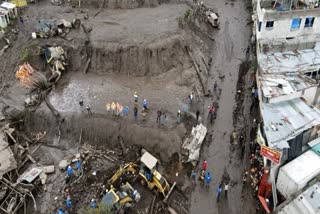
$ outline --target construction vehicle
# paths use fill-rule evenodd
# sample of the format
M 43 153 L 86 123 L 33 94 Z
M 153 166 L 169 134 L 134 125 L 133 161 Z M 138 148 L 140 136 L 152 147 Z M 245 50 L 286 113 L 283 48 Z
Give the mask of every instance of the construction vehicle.
M 134 203 L 139 202 L 141 198 L 141 197 L 138 191 L 133 188 L 127 181 L 126 184 L 125 184 L 120 187 L 120 191 L 116 191 L 114 187 L 112 185 L 109 191 L 104 195 L 101 202 L 103 206 L 107 206 L 109 208 L 113 211 L 116 211 L 122 209 L 126 209 L 134 206 Z
M 157 169 L 158 160 L 148 152 L 144 150 L 142 155 L 140 159 L 140 165 L 131 162 L 120 167 L 120 169 L 113 175 L 109 181 L 109 184 L 112 185 L 122 179 L 124 175 L 128 176 L 132 175 L 134 180 L 139 179 L 142 184 L 147 186 L 151 190 L 162 194 L 167 199 L 169 195 L 174 186 L 170 187 L 169 183 L 167 181 L 160 173 Z

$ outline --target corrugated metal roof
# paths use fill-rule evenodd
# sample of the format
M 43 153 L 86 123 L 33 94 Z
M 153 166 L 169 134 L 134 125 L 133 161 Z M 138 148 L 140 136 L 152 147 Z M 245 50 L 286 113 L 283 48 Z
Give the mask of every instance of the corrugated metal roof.
M 316 81 L 302 75 L 296 74 L 262 74 L 258 76 L 258 80 L 260 83 L 262 90 L 264 98 L 265 97 L 269 98 L 292 94 L 292 93 L 300 91 L 316 85 Z
M 268 73 L 290 73 L 305 72 L 316 71 L 320 69 L 320 43 L 317 43 L 314 49 L 309 49 L 292 51 L 278 52 L 271 52 L 261 53 L 259 57 L 259 65 L 263 71 L 263 72 Z
M 284 145 L 283 142 L 289 140 L 297 135 L 303 131 L 320 124 L 320 111 L 316 108 L 314 108 L 308 105 L 300 98 L 297 98 L 292 100 L 269 104 L 270 103 L 261 103 L 260 107 L 264 123 L 264 130 L 269 146 L 273 148 L 282 149 Z
M 311 186 L 305 191 L 285 206 L 278 212 L 276 213 L 281 214 L 320 214 L 320 182 L 318 182 Z
M 314 140 L 308 143 L 308 144 L 314 152 L 316 152 L 320 157 L 320 138 L 318 138 Z

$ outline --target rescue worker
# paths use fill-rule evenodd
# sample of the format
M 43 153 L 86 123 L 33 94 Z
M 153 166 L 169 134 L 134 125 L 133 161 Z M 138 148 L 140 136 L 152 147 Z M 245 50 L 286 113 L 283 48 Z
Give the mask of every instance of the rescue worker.
M 200 111 L 198 109 L 196 112 L 196 117 L 197 123 L 199 120 Z
M 207 172 L 204 179 L 205 179 L 206 188 L 207 187 L 209 187 L 209 185 L 212 179 L 210 173 L 211 172 Z
M 126 116 L 127 116 L 129 112 L 129 107 L 127 106 L 126 105 L 123 111 L 125 117 Z
M 81 166 L 81 162 L 79 159 L 76 164 L 77 166 L 78 174 L 80 175 L 82 164 Z
M 177 123 L 180 124 L 181 120 L 181 112 L 182 111 L 178 110 L 177 115 Z
M 65 212 L 61 209 L 63 208 L 59 208 L 58 210 L 58 214 L 65 214 Z
M 138 100 L 139 96 L 138 96 L 137 92 L 134 92 L 134 102 L 138 102 Z
M 84 109 L 84 101 L 82 100 L 80 100 L 79 103 L 81 111 L 82 113 Z
M 216 199 L 218 203 L 219 201 L 222 190 L 222 186 L 220 183 L 218 187 L 217 186 L 216 195 Z
M 200 175 L 199 178 L 201 184 L 204 185 L 204 184 L 205 180 L 204 182 L 205 176 L 205 172 L 206 171 L 202 170 Z
M 90 104 L 86 105 L 86 109 L 88 113 L 88 115 L 91 115 L 92 113 L 90 105 L 88 105 Z
M 138 111 L 137 107 L 134 107 L 134 117 L 136 121 L 138 118 Z
M 157 118 L 156 122 L 159 123 L 160 123 L 160 118 L 162 114 L 161 110 L 159 109 L 157 112 Z
M 191 92 L 190 96 L 189 94 L 189 99 L 190 105 L 192 105 L 194 96 L 193 97 L 193 92 Z
M 194 170 L 192 170 L 191 175 L 192 184 L 194 185 L 195 183 L 196 178 L 196 174 Z
M 95 199 L 92 199 L 90 205 L 91 208 L 96 209 L 97 207 L 97 203 L 96 205 Z
M 216 80 L 213 87 L 213 91 L 216 92 L 217 88 L 217 84 Z
M 227 182 L 224 187 L 225 197 L 227 197 L 229 186 L 229 184 Z
M 67 209 L 71 209 L 72 207 L 72 203 L 71 198 L 68 194 L 66 202 Z
M 148 108 L 148 104 L 146 99 L 144 99 L 143 102 L 142 107 L 143 105 L 144 110 L 147 110 Z
M 207 161 L 205 159 L 202 164 L 202 170 L 205 171 L 206 171 L 207 165 Z
M 67 176 L 71 177 L 73 174 L 73 170 L 71 166 L 69 165 L 67 168 L 66 172 Z

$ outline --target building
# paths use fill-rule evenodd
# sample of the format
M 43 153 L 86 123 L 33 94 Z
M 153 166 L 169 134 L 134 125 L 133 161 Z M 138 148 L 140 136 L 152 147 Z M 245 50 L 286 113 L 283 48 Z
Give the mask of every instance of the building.
M 304 154 L 305 151 L 310 149 L 308 143 L 320 137 L 320 110 L 316 107 L 320 105 L 320 90 L 319 86 L 320 74 L 320 0 L 253 0 L 255 13 L 253 17 L 254 22 L 253 33 L 255 37 L 256 45 L 258 69 L 256 75 L 257 89 L 258 87 L 260 113 L 262 120 L 257 133 L 257 142 L 275 153 L 280 154 L 279 161 L 276 163 L 269 158 L 264 157 L 264 163 L 270 170 L 268 177 L 268 183 L 272 185 L 272 207 L 268 206 L 272 211 L 283 202 L 277 198 L 279 194 L 277 183 L 279 169 L 283 166 Z M 260 199 L 262 204 L 266 204 L 266 201 Z
M 5 9 L 4 8 L 0 8 L 0 28 L 5 28 L 9 25 L 10 21 L 9 16 L 9 11 L 8 11 Z
M 305 191 L 300 194 L 290 202 L 284 204 L 276 210 L 276 213 L 281 214 L 319 214 L 320 212 L 319 204 L 320 200 L 320 183 L 319 181 L 317 182 L 311 186 L 307 187 Z

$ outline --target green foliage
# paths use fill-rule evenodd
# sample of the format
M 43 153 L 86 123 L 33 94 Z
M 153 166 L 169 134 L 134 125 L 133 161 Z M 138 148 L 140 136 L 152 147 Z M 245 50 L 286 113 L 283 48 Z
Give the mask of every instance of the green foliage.
M 24 62 L 28 62 L 31 58 L 32 55 L 30 50 L 27 48 L 25 48 L 21 50 L 20 55 L 20 61 Z
M 193 10 L 191 9 L 187 9 L 183 15 L 178 17 L 178 22 L 179 26 L 183 27 L 186 24 L 190 24 L 192 22 L 193 18 Z
M 254 58 L 251 62 L 250 68 L 255 71 L 257 70 L 257 68 L 258 64 L 256 59 Z
M 91 208 L 89 205 L 84 208 L 84 214 L 112 214 L 111 208 L 109 207 L 110 206 L 104 205 L 101 203 L 99 203 L 96 209 Z

